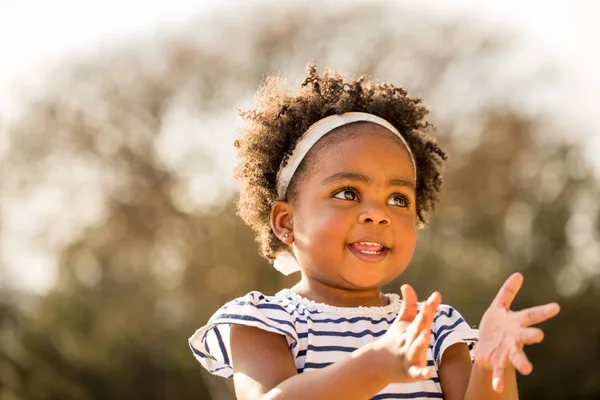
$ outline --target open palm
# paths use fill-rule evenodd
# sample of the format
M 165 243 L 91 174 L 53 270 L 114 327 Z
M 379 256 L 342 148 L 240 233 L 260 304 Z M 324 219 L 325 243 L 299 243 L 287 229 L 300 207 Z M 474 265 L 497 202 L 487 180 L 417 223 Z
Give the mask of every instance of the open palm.
M 485 369 L 493 371 L 493 387 L 496 392 L 502 392 L 504 384 L 503 380 L 506 363 L 510 362 L 519 372 L 526 375 L 532 371 L 532 365 L 523 351 L 524 345 L 541 342 L 544 336 L 543 331 L 530 326 L 554 317 L 560 309 L 557 303 L 551 303 L 518 311 L 511 311 L 510 307 L 523 282 L 523 275 L 516 273 L 508 278 L 483 316 L 479 327 L 479 342 L 475 350 L 475 363 Z

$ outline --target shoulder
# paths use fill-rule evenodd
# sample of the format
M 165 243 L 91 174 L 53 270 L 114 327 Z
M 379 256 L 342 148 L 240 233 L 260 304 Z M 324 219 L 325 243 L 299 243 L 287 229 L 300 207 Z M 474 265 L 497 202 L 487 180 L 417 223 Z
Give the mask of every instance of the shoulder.
M 280 295 L 270 296 L 264 294 L 257 291 L 252 291 L 244 296 L 232 300 L 224 305 L 213 314 L 204 328 L 200 328 L 199 332 L 208 327 L 223 324 L 231 324 L 251 326 L 257 327 L 262 329 L 294 338 L 294 329 L 293 318 L 297 308 L 290 299 Z
M 450 305 L 446 304 L 440 304 L 437 309 L 436 314 L 434 318 L 434 324 L 442 324 L 440 323 L 446 324 L 450 322 L 455 323 L 459 321 L 464 321 L 464 319 L 460 312 L 454 307 Z
M 470 326 L 461 314 L 455 307 L 445 304 L 441 304 L 438 308 L 432 327 L 432 332 L 433 336 L 432 347 L 435 365 L 439 368 L 443 353 L 452 345 L 458 343 L 466 343 L 471 353 L 478 340 L 478 331 Z
M 214 313 L 209 322 L 225 318 L 250 322 L 258 320 L 265 322 L 272 321 L 285 325 L 294 330 L 294 322 L 299 316 L 303 316 L 310 312 L 305 305 L 300 302 L 287 290 L 283 290 L 274 295 L 266 295 L 257 291 L 250 292 L 244 296 L 235 299 L 227 303 Z
M 298 337 L 294 323 L 295 306 L 290 299 L 280 295 L 268 296 L 254 290 L 244 296 L 231 300 L 216 311 L 210 318 L 207 324 L 198 329 L 188 340 L 190 348 L 198 361 L 211 373 L 226 377 L 232 377 L 230 338 L 231 326 L 243 326 L 257 328 L 264 331 L 281 335 L 285 338 L 290 346 L 298 341 Z

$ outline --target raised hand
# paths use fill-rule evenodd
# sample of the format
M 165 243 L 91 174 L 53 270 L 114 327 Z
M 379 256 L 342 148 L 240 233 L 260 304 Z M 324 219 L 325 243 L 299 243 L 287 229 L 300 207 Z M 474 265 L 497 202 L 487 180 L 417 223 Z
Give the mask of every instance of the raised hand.
M 485 369 L 493 371 L 492 385 L 494 390 L 499 393 L 503 391 L 504 384 L 503 380 L 506 363 L 509 362 L 522 374 L 526 375 L 532 372 L 532 365 L 523 351 L 524 345 L 542 342 L 544 336 L 543 330 L 529 326 L 548 320 L 558 314 L 560 308 L 557 303 L 550 303 L 514 312 L 509 309 L 523 282 L 523 276 L 516 272 L 506 280 L 490 306 L 484 314 L 481 321 L 479 331 L 479 342 L 475 350 L 475 363 Z
M 422 309 L 418 313 L 417 296 L 413 288 L 409 285 L 403 285 L 401 289 L 403 300 L 400 311 L 397 318 L 385 335 L 372 344 L 384 354 L 385 368 L 390 374 L 390 382 L 405 383 L 429 378 L 430 372 L 427 366 L 427 351 L 430 340 L 430 331 L 437 308 L 441 301 L 441 296 L 438 292 L 434 292 L 427 301 L 422 303 Z

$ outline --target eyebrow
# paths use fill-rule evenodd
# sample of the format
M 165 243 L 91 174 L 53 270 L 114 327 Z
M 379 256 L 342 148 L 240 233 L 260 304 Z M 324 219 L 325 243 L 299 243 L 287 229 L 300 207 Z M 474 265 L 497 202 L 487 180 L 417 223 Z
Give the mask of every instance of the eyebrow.
M 358 181 L 368 183 L 372 180 L 368 177 L 359 173 L 347 172 L 339 172 L 327 177 L 321 181 L 321 185 L 325 186 L 332 183 L 343 180 Z M 414 191 L 415 185 L 409 180 L 396 178 L 392 178 L 387 180 L 387 186 L 398 186 L 412 188 Z

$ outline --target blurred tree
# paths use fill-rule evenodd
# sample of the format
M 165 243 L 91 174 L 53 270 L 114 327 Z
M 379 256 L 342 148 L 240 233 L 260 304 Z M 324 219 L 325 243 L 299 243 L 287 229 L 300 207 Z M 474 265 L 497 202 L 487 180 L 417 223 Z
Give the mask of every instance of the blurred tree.
M 600 392 L 599 382 L 594 378 L 600 374 L 599 327 L 588 322 L 600 317 L 600 307 L 594 306 L 600 299 L 598 288 L 597 265 L 591 257 L 584 265 L 571 264 L 574 252 L 580 251 L 571 235 L 579 235 L 578 230 L 570 226 L 579 213 L 586 213 L 586 222 L 597 226 L 599 212 L 589 203 L 599 196 L 600 187 L 590 166 L 584 163 L 579 147 L 555 143 L 543 143 L 547 138 L 539 130 L 543 125 L 541 121 L 525 119 L 507 111 L 489 109 L 477 146 L 467 152 L 457 149 L 457 143 L 447 143 L 451 158 L 446 176 L 446 189 L 436 217 L 428 230 L 421 232 L 415 258 L 407 272 L 396 282 L 390 285 L 390 291 L 398 287 L 400 281 L 411 281 L 425 293 L 439 289 L 446 301 L 456 306 L 472 324 L 476 324 L 504 280 L 511 272 L 518 271 L 524 274 L 525 282 L 512 307 L 518 309 L 558 300 L 563 308 L 559 317 L 542 325 L 547 335 L 544 343 L 525 349 L 535 368 L 532 376 L 519 378 L 519 389 L 523 398 L 568 399 L 574 398 L 589 399 L 596 398 Z M 592 230 L 582 241 L 588 246 L 594 246 L 595 234 Z M 575 310 L 586 310 L 585 316 Z
M 272 293 L 294 281 L 295 277 L 281 277 L 258 255 L 251 233 L 234 214 L 233 196 L 225 184 L 229 179 L 214 153 L 232 141 L 234 128 L 226 122 L 235 118 L 230 110 L 248 102 L 265 72 L 278 71 L 295 80 L 309 57 L 322 66 L 363 73 L 402 84 L 434 106 L 433 119 L 451 158 L 442 202 L 430 229 L 422 232 L 414 262 L 401 280 L 412 281 L 421 295 L 436 288 L 475 325 L 505 276 L 515 270 L 523 271 L 527 282 L 515 305 L 520 308 L 562 297 L 562 317 L 544 325 L 548 340 L 529 350 L 536 372 L 520 382 L 522 398 L 592 398 L 600 396 L 598 353 L 600 329 L 585 323 L 600 315 L 597 260 L 598 240 L 598 183 L 576 146 L 563 144 L 547 134 L 555 117 L 549 114 L 526 115 L 518 104 L 505 101 L 498 62 L 511 53 L 511 38 L 461 19 L 440 19 L 415 9 L 362 6 L 313 10 L 303 5 L 276 8 L 264 3 L 226 16 L 211 17 L 167 39 L 106 50 L 55 74 L 45 95 L 32 102 L 20 122 L 11 127 L 12 150 L 1 165 L 13 173 L 0 177 L 1 201 L 29 196 L 38 187 L 61 188 L 55 219 L 40 220 L 38 238 L 42 246 L 53 246 L 61 253 L 56 287 L 12 327 L 16 341 L 0 343 L 1 364 L 0 397 L 10 399 L 154 399 L 171 398 L 232 399 L 230 386 L 200 370 L 185 341 L 223 302 L 254 289 Z M 511 90 L 525 94 L 552 77 L 542 72 L 513 83 Z M 396 292 L 398 281 L 387 288 Z

